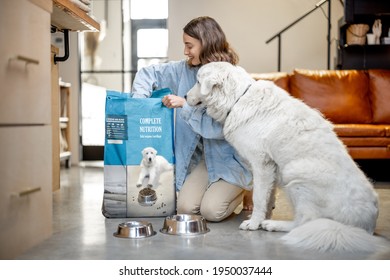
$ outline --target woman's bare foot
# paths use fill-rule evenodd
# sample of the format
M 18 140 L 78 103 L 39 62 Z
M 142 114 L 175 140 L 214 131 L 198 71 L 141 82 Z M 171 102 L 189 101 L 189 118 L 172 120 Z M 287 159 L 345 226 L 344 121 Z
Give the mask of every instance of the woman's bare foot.
M 245 191 L 243 201 L 243 211 L 253 211 L 253 201 L 252 199 L 253 191 Z

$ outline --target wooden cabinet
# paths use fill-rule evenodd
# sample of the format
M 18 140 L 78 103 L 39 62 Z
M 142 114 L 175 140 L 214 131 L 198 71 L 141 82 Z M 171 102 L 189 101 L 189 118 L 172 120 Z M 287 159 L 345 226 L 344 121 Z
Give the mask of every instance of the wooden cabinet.
M 49 57 L 50 53 L 50 13 L 26 0 L 17 0 L 13 1 L 1 1 L 0 8 L 0 23 L 2 27 L 0 31 L 0 77 L 1 87 L 0 120 L 0 124 L 13 124 L 50 123 L 51 117 L 51 98 L 47 95 L 50 91 L 50 84 L 45 82 L 50 75 L 50 61 Z
M 67 29 L 71 31 L 100 31 L 100 24 L 96 20 L 86 13 L 80 9 L 74 4 L 68 0 L 53 0 L 53 6 L 52 25 L 61 30 Z
M 1 156 L 0 171 L 0 259 L 11 259 L 50 236 L 52 232 L 52 126 L 51 120 L 52 108 L 50 78 L 51 74 L 50 59 L 50 25 L 52 6 L 52 0 L 14 0 L 0 2 L 0 80 L 0 152 Z
M 40 242 L 49 237 L 52 231 L 52 210 L 51 143 L 52 128 L 48 125 L 42 125 L 36 126 L 32 125 L 30 126 L 0 126 L 1 167 L 0 172 L 1 183 L 0 192 L 0 259 L 11 259 Z
M 0 259 L 12 259 L 52 235 L 52 191 L 59 188 L 60 140 L 60 90 L 68 87 L 59 85 L 58 64 L 54 63 L 54 54 L 58 53 L 58 49 L 51 47 L 51 37 L 50 32 L 52 25 L 73 31 L 88 30 L 96 31 L 100 28 L 98 23 L 67 0 L 9 0 L 0 2 L 0 112 L 0 241 Z

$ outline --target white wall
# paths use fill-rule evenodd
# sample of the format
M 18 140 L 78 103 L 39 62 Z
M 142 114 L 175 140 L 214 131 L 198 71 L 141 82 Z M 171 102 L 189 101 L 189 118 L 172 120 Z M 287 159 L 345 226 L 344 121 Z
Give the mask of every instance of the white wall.
M 315 7 L 320 0 L 197 0 L 169 0 L 169 59 L 176 60 L 183 58 L 182 28 L 194 17 L 208 15 L 217 20 L 225 32 L 229 42 L 240 55 L 240 64 L 250 72 L 270 72 L 277 71 L 277 39 L 268 44 L 264 43 L 271 37 L 303 15 Z M 322 69 L 327 69 L 327 20 L 328 4 L 323 4 L 324 13 L 318 9 L 282 35 L 282 56 L 281 71 L 290 71 L 295 68 Z M 336 54 L 336 39 L 338 35 L 338 26 L 337 22 L 343 15 L 343 8 L 339 1 L 333 0 L 331 5 L 332 9 L 332 44 L 331 69 L 334 68 L 334 61 Z

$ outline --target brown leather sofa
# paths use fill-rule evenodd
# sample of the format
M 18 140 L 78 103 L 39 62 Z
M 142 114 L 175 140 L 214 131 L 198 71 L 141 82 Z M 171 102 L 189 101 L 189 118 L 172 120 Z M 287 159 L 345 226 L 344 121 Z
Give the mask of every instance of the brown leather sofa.
M 302 100 L 308 105 L 321 111 L 325 117 L 333 123 L 337 134 L 347 147 L 350 154 L 354 159 L 390 159 L 390 70 L 309 70 L 297 69 L 290 73 L 270 73 L 252 74 L 254 79 L 272 80 L 279 86 L 285 89 L 293 96 Z

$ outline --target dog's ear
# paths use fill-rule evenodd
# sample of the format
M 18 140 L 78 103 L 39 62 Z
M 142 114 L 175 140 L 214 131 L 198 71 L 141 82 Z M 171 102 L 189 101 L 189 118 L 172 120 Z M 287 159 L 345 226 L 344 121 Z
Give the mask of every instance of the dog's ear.
M 211 74 L 202 81 L 201 86 L 200 92 L 202 95 L 206 95 L 212 91 L 214 87 L 222 85 L 221 84 L 221 80 L 219 76 L 219 75 L 209 73 Z

